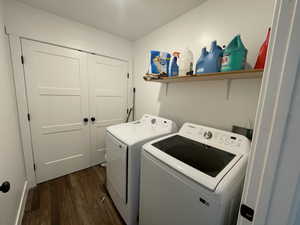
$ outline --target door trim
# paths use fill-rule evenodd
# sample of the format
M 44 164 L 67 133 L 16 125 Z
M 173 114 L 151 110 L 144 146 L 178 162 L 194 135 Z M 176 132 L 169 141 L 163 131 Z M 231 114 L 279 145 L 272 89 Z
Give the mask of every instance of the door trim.
M 34 167 L 34 160 L 32 144 L 32 140 L 30 126 L 28 119 L 29 107 L 28 107 L 26 87 L 25 80 L 25 76 L 23 64 L 21 62 L 22 50 L 21 39 L 17 36 L 9 34 L 9 39 L 11 54 L 14 80 L 16 92 L 17 106 L 18 110 L 19 124 L 21 136 L 24 159 L 26 174 L 28 182 L 28 187 L 30 188 L 36 186 L 36 177 Z
M 299 26 L 296 21 L 300 14 L 299 8 L 300 4 L 299 0 L 277 0 L 273 21 L 273 26 L 268 57 L 261 90 L 259 103 L 257 112 L 255 129 L 251 155 L 249 160 L 249 164 L 245 181 L 245 185 L 242 199 L 242 203 L 250 207 L 255 210 L 253 222 L 248 221 L 239 215 L 238 225 L 256 225 L 267 224 L 267 218 L 271 204 L 272 195 L 278 170 L 279 159 L 282 152 L 282 145 L 290 107 L 297 71 L 298 63 L 294 62 L 299 59 L 297 49 L 292 47 L 297 45 L 295 39 Z
M 29 190 L 28 183 L 28 181 L 25 181 L 24 183 L 22 195 L 20 200 L 18 209 L 16 218 L 15 223 L 15 225 L 21 225 L 25 209 L 27 199 Z
M 26 173 L 26 177 L 28 181 L 28 187 L 29 189 L 37 185 L 36 176 L 34 166 L 34 159 L 30 126 L 28 119 L 29 108 L 28 105 L 26 89 L 24 68 L 21 62 L 22 50 L 21 39 L 33 41 L 50 45 L 83 52 L 94 55 L 97 55 L 117 60 L 128 63 L 128 71 L 132 74 L 132 66 L 131 61 L 126 60 L 92 52 L 84 50 L 72 48 L 65 46 L 55 44 L 23 37 L 13 34 L 8 34 L 12 62 L 14 82 L 15 87 L 16 91 L 16 101 L 18 110 L 19 126 L 20 131 L 21 135 L 22 145 L 23 154 Z M 133 86 L 133 80 L 131 75 L 127 86 L 128 90 L 127 107 L 129 107 L 132 103 L 131 87 Z M 26 57 L 25 62 L 26 64 Z

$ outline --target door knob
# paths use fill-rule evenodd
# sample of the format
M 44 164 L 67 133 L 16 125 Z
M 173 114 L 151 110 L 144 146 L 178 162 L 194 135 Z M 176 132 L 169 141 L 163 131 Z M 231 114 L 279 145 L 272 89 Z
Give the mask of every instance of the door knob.
M 83 120 L 86 124 L 88 122 L 88 118 L 84 118 Z
M 95 117 L 91 117 L 91 121 L 93 122 L 97 119 Z
M 5 183 L 4 181 L 0 187 L 0 191 L 4 193 L 7 193 L 10 189 L 10 183 L 7 181 L 5 181 Z

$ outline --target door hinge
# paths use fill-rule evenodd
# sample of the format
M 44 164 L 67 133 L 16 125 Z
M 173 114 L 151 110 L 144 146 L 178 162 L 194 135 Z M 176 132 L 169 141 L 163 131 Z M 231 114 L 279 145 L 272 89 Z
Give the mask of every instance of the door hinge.
M 127 73 L 127 77 L 129 80 L 130 75 L 129 77 L 129 73 Z
M 34 170 L 35 172 L 36 170 L 36 164 L 35 163 L 33 164 Z
M 29 121 L 31 121 L 31 116 L 29 112 L 27 115 L 28 122 Z
M 24 56 L 22 54 L 21 59 L 21 63 L 24 64 Z
M 133 93 L 137 92 L 136 91 L 136 88 L 133 88 Z
M 251 222 L 253 221 L 254 214 L 254 210 L 248 206 L 244 204 L 242 204 L 240 210 L 240 212 L 241 216 L 245 218 Z
M 7 28 L 8 27 L 4 26 L 4 31 L 6 35 L 8 35 Z

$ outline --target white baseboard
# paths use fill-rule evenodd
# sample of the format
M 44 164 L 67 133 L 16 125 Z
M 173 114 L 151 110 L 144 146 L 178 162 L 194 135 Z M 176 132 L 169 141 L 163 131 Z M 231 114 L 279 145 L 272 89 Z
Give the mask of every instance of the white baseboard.
M 29 191 L 28 185 L 28 181 L 25 181 L 24 184 L 23 190 L 21 198 L 19 205 L 17 214 L 15 222 L 15 225 L 21 225 L 23 216 L 24 214 L 25 207 L 28 194 L 28 189 Z

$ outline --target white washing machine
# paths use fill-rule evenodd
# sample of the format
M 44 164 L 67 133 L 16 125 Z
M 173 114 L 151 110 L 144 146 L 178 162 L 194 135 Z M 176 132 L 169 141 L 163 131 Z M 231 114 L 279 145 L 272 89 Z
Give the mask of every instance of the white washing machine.
M 246 137 L 233 133 L 188 123 L 185 123 L 179 132 L 147 143 L 143 147 L 141 166 L 140 209 L 140 225 L 231 225 L 236 224 L 236 220 L 241 197 L 244 178 L 245 174 L 250 143 Z
M 116 207 L 126 223 L 129 225 L 136 225 L 138 221 L 139 197 L 140 158 L 141 156 L 142 145 L 151 140 L 177 131 L 177 126 L 173 121 L 155 116 L 148 115 L 144 115 L 140 120 L 128 123 L 111 126 L 107 128 L 106 142 L 107 166 L 107 176 L 106 183 L 108 191 Z

